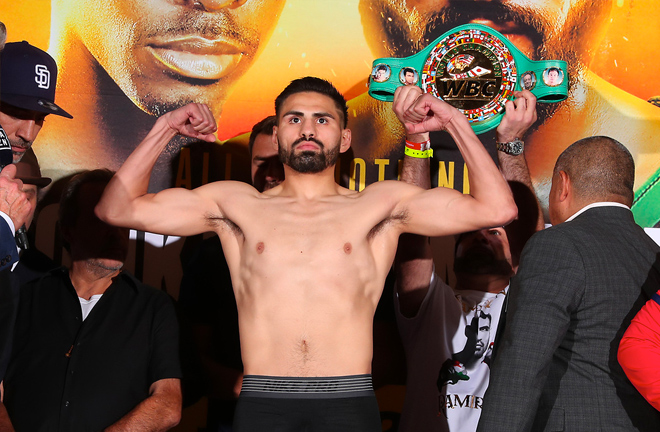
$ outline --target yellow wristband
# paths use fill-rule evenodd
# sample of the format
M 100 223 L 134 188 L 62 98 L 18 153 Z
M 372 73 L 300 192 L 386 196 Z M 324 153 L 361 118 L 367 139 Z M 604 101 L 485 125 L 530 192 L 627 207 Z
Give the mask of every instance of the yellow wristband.
M 430 148 L 426 150 L 420 151 L 422 150 L 414 150 L 408 147 L 405 147 L 404 151 L 405 155 L 412 157 L 419 158 L 431 158 L 433 155 L 433 149 Z

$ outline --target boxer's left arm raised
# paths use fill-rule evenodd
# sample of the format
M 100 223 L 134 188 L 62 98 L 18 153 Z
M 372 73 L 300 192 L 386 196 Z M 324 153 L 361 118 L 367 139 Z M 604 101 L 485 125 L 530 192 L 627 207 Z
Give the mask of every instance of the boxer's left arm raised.
M 402 194 L 394 213 L 404 215 L 403 231 L 430 236 L 439 236 L 505 225 L 516 217 L 517 209 L 507 182 L 482 144 L 472 130 L 466 117 L 459 111 L 445 102 L 429 94 L 423 94 L 417 86 L 407 86 L 396 89 L 393 108 L 409 135 L 441 130 L 448 132 L 455 142 L 462 155 L 469 172 L 470 186 L 470 194 L 463 194 L 450 188 L 436 188 L 425 190 L 398 182 L 397 188 Z
M 205 216 L 209 214 L 219 215 L 219 208 L 214 197 L 221 193 L 222 187 L 206 185 L 191 191 L 181 188 L 172 188 L 153 194 L 147 193 L 150 176 L 157 159 L 170 140 L 178 134 L 210 142 L 216 140 L 213 134 L 217 129 L 216 122 L 208 107 L 203 104 L 188 104 L 159 118 L 147 136 L 136 148 L 116 173 L 106 188 L 96 210 L 97 216 L 108 223 L 119 226 L 164 234 L 186 236 L 207 231 Z

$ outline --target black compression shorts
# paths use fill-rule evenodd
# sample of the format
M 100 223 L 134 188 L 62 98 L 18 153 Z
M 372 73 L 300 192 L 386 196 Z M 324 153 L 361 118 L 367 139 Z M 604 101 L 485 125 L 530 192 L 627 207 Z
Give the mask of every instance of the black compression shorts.
M 378 406 L 373 389 L 370 375 L 361 375 L 337 377 L 278 377 L 245 375 L 234 419 L 234 432 L 299 432 L 378 432 L 382 430 Z

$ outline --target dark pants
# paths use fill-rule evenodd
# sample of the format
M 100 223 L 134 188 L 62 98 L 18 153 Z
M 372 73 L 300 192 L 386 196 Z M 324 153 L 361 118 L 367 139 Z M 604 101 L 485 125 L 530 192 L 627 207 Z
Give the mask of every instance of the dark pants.
M 382 430 L 378 406 L 372 389 L 350 384 L 355 377 L 305 378 L 259 377 L 256 386 L 250 376 L 246 376 L 236 410 L 234 425 L 234 432 L 298 432 L 378 432 Z

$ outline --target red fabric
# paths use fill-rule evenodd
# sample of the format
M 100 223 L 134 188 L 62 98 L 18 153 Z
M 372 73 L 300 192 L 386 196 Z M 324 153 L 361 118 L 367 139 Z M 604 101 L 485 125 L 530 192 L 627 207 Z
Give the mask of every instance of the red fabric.
M 653 300 L 649 300 L 634 318 L 623 336 L 618 351 L 618 360 L 631 382 L 650 404 L 660 411 L 660 304 Z

